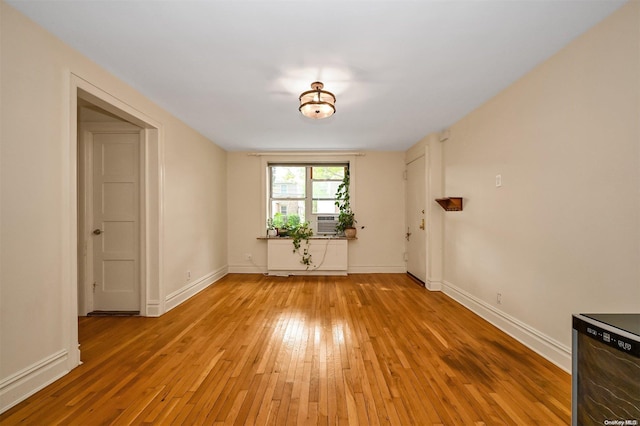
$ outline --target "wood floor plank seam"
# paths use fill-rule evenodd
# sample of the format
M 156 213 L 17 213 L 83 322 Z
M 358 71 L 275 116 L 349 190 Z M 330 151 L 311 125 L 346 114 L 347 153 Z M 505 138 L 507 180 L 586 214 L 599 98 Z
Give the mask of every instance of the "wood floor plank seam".
M 159 318 L 129 317 L 79 317 L 79 338 L 83 365 L 21 403 L 0 415 L 1 425 L 139 425 L 334 425 L 504 425 L 566 425 L 570 423 L 571 385 L 569 375 L 440 292 L 426 291 L 405 274 L 356 274 L 339 277 L 320 276 L 268 277 L 257 274 L 230 274 Z

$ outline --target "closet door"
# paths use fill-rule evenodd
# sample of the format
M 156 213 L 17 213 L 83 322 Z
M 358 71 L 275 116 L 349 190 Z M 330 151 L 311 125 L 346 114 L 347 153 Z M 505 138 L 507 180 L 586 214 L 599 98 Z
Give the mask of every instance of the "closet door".
M 426 193 L 426 180 L 425 157 L 421 156 L 407 165 L 406 206 L 406 222 L 407 230 L 406 234 L 407 244 L 407 272 L 424 283 L 426 282 L 426 266 L 427 260 L 426 237 L 425 197 Z

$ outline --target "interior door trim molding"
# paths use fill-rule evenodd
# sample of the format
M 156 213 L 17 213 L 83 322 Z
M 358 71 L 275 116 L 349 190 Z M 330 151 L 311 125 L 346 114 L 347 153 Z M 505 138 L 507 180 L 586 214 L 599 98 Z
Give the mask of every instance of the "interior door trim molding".
M 135 310 L 144 312 L 143 316 L 148 316 L 148 302 L 144 303 L 147 285 L 144 263 L 146 256 L 146 229 L 144 210 L 145 192 L 145 168 L 144 129 L 127 122 L 79 122 L 78 144 L 79 152 L 78 161 L 84 163 L 84 170 L 83 177 L 78 177 L 83 181 L 83 185 L 79 185 L 79 229 L 84 231 L 83 235 L 87 236 L 94 227 L 93 223 L 94 213 L 93 202 L 94 172 L 93 168 L 94 158 L 93 139 L 96 134 L 132 134 L 138 136 L 138 153 L 139 157 L 138 166 L 138 221 L 139 225 L 138 238 L 138 272 L 137 277 L 139 282 L 138 291 L 139 303 Z M 85 315 L 95 310 L 95 295 L 92 291 L 92 284 L 95 280 L 93 258 L 95 247 L 93 238 L 89 236 L 86 240 L 78 242 L 83 245 L 79 253 L 79 258 L 85 258 L 85 264 L 79 264 L 79 315 Z
M 161 123 L 69 70 L 68 77 L 68 108 L 66 112 L 68 119 L 63 138 L 67 142 L 63 148 L 63 182 L 65 198 L 62 205 L 67 206 L 62 215 L 62 230 L 65 237 L 61 243 L 63 264 L 61 270 L 61 282 L 65 283 L 62 298 L 62 310 L 67 314 L 63 327 L 69 350 L 68 365 L 69 370 L 80 364 L 80 351 L 78 347 L 78 209 L 78 144 L 77 119 L 78 97 L 144 129 L 144 149 L 145 153 L 144 176 L 145 201 L 142 203 L 145 226 L 145 236 L 146 258 L 140 262 L 149 286 L 141 293 L 142 306 L 141 315 L 164 313 L 163 276 L 163 236 L 164 162 L 164 129 Z M 161 301 L 160 307 L 156 302 Z

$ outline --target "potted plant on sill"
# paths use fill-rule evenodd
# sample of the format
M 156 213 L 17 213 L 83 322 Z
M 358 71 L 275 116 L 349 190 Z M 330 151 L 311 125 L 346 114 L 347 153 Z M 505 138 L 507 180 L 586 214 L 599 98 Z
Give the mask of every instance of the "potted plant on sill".
M 356 237 L 355 219 L 355 215 L 350 206 L 350 196 L 349 192 L 350 178 L 349 170 L 346 168 L 344 177 L 336 192 L 336 200 L 335 205 L 337 206 L 339 211 L 338 222 L 336 226 L 336 231 L 341 234 L 345 235 L 347 238 L 352 239 Z
M 267 218 L 267 237 L 276 237 L 278 234 L 278 232 L 274 224 L 274 223 L 273 219 L 269 218 L 268 220 Z

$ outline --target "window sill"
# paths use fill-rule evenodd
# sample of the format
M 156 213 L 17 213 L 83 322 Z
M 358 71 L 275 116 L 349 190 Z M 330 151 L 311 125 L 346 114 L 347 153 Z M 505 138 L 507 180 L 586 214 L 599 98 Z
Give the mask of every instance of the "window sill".
M 353 238 L 349 238 L 342 236 L 313 236 L 308 239 L 313 240 L 356 240 L 357 238 L 358 237 Z M 274 237 L 263 236 L 255 238 L 258 240 L 290 240 L 294 238 L 288 236 L 284 237 L 280 237 L 276 236 Z

